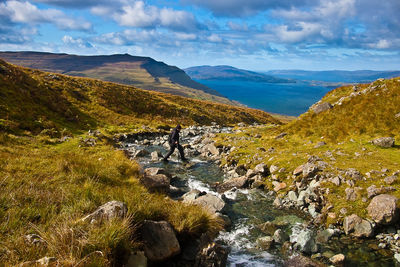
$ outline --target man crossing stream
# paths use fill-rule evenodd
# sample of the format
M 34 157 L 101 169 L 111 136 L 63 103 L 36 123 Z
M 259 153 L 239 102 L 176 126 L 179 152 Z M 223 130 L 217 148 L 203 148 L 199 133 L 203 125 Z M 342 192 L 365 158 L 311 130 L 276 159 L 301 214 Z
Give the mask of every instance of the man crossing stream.
M 178 124 L 172 131 L 169 136 L 168 143 L 169 141 L 170 150 L 166 156 L 163 159 L 164 162 L 168 162 L 168 157 L 174 153 L 175 148 L 178 148 L 181 160 L 185 162 L 187 161 L 187 160 L 184 155 L 184 150 L 182 146 L 183 145 L 180 145 L 179 137 L 179 133 L 180 133 L 182 127 Z

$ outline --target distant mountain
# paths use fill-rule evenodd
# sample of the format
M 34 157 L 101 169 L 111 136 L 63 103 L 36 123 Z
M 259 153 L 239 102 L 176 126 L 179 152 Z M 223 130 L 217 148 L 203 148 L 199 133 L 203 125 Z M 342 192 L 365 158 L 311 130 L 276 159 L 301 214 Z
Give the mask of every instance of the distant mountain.
M 187 74 L 193 79 L 198 80 L 242 80 L 259 82 L 276 83 L 290 83 L 295 81 L 287 79 L 279 78 L 268 75 L 261 73 L 240 69 L 230 66 L 220 65 L 222 66 L 197 66 L 184 69 Z
M 374 71 L 368 70 L 346 71 L 339 70 L 325 71 L 316 71 L 294 70 L 273 70 L 265 72 L 265 74 L 272 75 L 283 78 L 302 80 L 309 80 L 329 82 L 352 83 L 361 83 L 370 82 L 375 80 L 379 78 L 391 78 L 395 77 L 400 76 L 400 71 Z
M 68 75 L 94 78 L 102 80 L 135 86 L 144 89 L 164 92 L 182 96 L 231 104 L 233 103 L 214 90 L 193 80 L 182 70 L 177 67 L 168 65 L 162 62 L 157 61 L 149 57 L 132 56 L 128 54 L 107 55 L 95 56 L 84 56 L 36 52 L 0 52 L 0 58 L 14 64 L 46 71 L 60 73 Z

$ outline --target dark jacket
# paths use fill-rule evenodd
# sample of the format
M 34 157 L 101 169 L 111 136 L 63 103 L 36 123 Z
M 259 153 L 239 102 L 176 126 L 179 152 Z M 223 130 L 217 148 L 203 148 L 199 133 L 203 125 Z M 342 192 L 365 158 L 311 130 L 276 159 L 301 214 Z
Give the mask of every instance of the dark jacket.
M 176 128 L 174 128 L 169 137 L 169 143 L 170 145 L 174 145 L 177 142 L 179 145 L 179 130 Z

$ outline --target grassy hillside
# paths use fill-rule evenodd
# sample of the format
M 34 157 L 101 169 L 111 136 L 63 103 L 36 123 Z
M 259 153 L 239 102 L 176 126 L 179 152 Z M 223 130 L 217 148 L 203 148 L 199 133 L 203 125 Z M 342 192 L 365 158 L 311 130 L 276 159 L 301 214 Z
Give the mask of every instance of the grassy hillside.
M 292 175 L 294 170 L 299 166 L 307 162 L 312 155 L 327 163 L 326 168 L 320 172 L 322 186 L 326 203 L 325 207 L 332 206 L 330 210 L 321 210 L 327 223 L 341 222 L 345 216 L 354 213 L 367 218 L 366 209 L 370 201 L 367 195 L 367 188 L 374 185 L 378 188 L 390 186 L 383 179 L 394 174 L 400 169 L 400 78 L 385 80 L 379 80 L 369 84 L 340 87 L 328 93 L 318 104 L 327 102 L 333 104 L 332 108 L 317 114 L 312 110 L 318 105 L 313 106 L 309 111 L 285 125 L 274 127 L 261 127 L 245 129 L 243 133 L 232 135 L 219 135 L 218 142 L 222 145 L 237 147 L 226 161 L 235 161 L 248 167 L 252 167 L 261 162 L 279 167 L 281 171 L 266 179 L 265 184 L 269 189 L 273 189 L 273 179 L 285 183 L 287 187 L 277 192 L 282 198 L 289 190 L 296 190 L 296 182 L 300 181 L 298 177 Z M 389 148 L 380 148 L 370 143 L 375 137 L 395 137 L 396 146 Z M 357 197 L 355 201 L 346 201 L 346 188 L 357 188 Z M 357 180 L 346 175 L 346 171 L 351 168 L 357 169 L 365 179 Z M 395 189 L 389 193 L 400 198 L 400 184 L 398 180 L 390 185 Z M 343 182 L 339 185 L 334 184 L 329 180 L 335 177 L 341 177 L 350 182 Z M 282 133 L 288 134 L 280 138 L 276 137 Z
M 218 92 L 192 80 L 184 71 L 176 67 L 160 62 L 148 57 L 144 57 L 132 56 L 127 54 L 121 55 L 99 56 L 80 56 L 64 54 L 58 54 L 35 52 L 0 52 L 0 58 L 17 65 L 74 76 L 87 77 L 134 86 L 144 89 L 163 92 L 197 99 L 208 100 L 221 103 L 234 104 L 223 96 L 221 96 Z
M 16 67 L 0 60 L 0 119 L 0 125 L 4 130 L 13 131 L 25 130 L 35 133 L 48 129 L 59 131 L 65 128 L 72 131 L 101 127 L 124 127 L 145 124 L 150 125 L 155 123 L 173 125 L 179 122 L 185 125 L 192 124 L 208 124 L 214 121 L 221 124 L 228 124 L 242 121 L 247 123 L 258 122 L 264 123 L 269 122 L 279 123 L 279 121 L 262 111 L 191 99 L 173 95 L 147 91 L 127 86 L 85 78 L 77 78 Z
M 264 112 L 143 90 L 127 86 L 85 78 L 76 78 L 17 67 L 0 60 L 0 259 L 1 265 L 12 266 L 39 259 L 45 256 L 55 257 L 60 266 L 117 266 L 121 264 L 121 254 L 141 247 L 136 230 L 144 219 L 169 221 L 177 233 L 178 240 L 186 240 L 222 229 L 220 220 L 197 207 L 170 200 L 163 195 L 151 194 L 139 183 L 139 166 L 111 146 L 113 133 L 140 131 L 145 127 L 155 129 L 180 122 L 185 125 L 217 122 L 223 124 L 246 122 L 265 122 L 280 123 Z M 93 225 L 79 220 L 105 202 L 118 199 L 128 204 L 128 218 Z M 87 129 L 100 129 L 101 135 L 88 136 Z M 95 147 L 86 146 L 84 140 L 88 138 L 95 138 Z M 32 242 L 31 234 L 39 236 Z

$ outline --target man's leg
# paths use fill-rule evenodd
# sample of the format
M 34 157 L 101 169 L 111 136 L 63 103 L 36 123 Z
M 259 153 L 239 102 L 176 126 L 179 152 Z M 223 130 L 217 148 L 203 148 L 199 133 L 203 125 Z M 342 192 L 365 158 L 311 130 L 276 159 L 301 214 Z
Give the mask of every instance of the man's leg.
M 183 147 L 179 144 L 178 143 L 178 148 L 180 155 L 181 160 L 186 160 L 185 156 L 184 155 L 184 151 Z
M 172 145 L 170 146 L 170 150 L 166 156 L 165 155 L 164 160 L 167 160 L 170 155 L 172 155 L 176 147 L 175 143 L 174 145 Z

